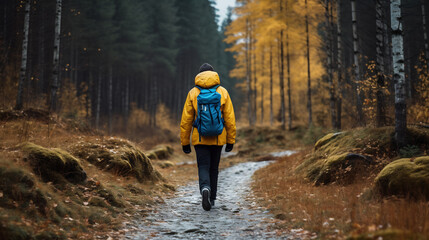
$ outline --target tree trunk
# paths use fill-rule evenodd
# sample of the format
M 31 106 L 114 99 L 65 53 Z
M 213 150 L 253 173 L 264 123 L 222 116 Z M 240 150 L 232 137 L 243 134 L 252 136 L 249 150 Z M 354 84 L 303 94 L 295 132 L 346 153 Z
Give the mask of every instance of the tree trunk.
M 56 7 L 55 28 L 54 43 L 53 64 L 52 78 L 51 89 L 51 100 L 49 110 L 51 111 L 55 111 L 56 109 L 57 97 L 57 93 L 59 82 L 59 62 L 60 42 L 61 20 L 62 0 L 56 0 Z
M 250 60 L 251 62 L 250 56 L 249 43 L 250 39 L 249 28 L 249 21 L 247 18 L 246 23 L 246 71 L 246 77 L 247 89 L 248 117 L 249 125 L 251 126 L 253 125 L 252 116 L 252 97 L 251 78 L 251 65 Z
M 279 73 L 280 89 L 279 87 L 280 95 L 280 102 L 281 100 L 280 107 L 280 113 L 281 125 L 282 129 L 286 129 L 285 124 L 285 105 L 284 86 L 284 55 L 283 36 L 283 29 L 281 29 L 280 32 L 280 66 Z
M 286 49 L 287 67 L 287 73 L 288 77 L 287 80 L 287 84 L 288 90 L 287 88 L 288 102 L 288 130 L 291 130 L 292 128 L 292 112 L 291 93 L 291 80 L 290 61 L 289 40 L 289 32 L 287 28 L 286 33 Z
M 274 119 L 273 112 L 273 62 L 272 49 L 272 45 L 270 45 L 270 124 L 272 127 Z
M 384 20 L 382 4 L 382 0 L 376 0 L 376 62 L 377 82 L 376 99 L 377 103 L 376 110 L 376 126 L 381 127 L 385 125 L 385 115 L 384 90 L 385 82 L 384 75 L 385 77 L 384 60 Z
M 337 77 L 339 94 L 337 96 L 337 113 L 336 115 L 337 119 L 336 124 L 336 129 L 340 130 L 342 127 L 341 121 L 342 109 L 342 99 L 344 91 L 343 81 L 342 50 L 342 42 L 341 38 L 342 34 L 341 27 L 341 0 L 337 0 L 337 69 Z
M 358 114 L 357 119 L 359 125 L 363 125 L 363 117 L 362 102 L 361 97 L 359 92 L 360 80 L 360 75 L 359 56 L 358 35 L 357 27 L 356 6 L 356 0 L 351 0 L 352 20 L 353 41 L 354 63 L 354 78 L 356 86 L 355 90 L 356 94 L 356 106 Z
M 22 53 L 21 64 L 20 73 L 20 77 L 18 87 L 17 99 L 15 109 L 20 110 L 23 108 L 23 90 L 25 82 L 27 70 L 27 66 L 28 46 L 29 22 L 30 20 L 30 0 L 27 0 L 25 4 L 25 12 L 24 25 L 23 32 Z
M 406 143 L 406 100 L 405 87 L 404 64 L 403 37 L 402 25 L 401 18 L 401 0 L 391 0 L 391 17 L 392 39 L 392 45 L 393 65 L 394 73 L 393 77 L 395 89 L 395 136 L 398 148 L 402 148 Z
M 253 65 L 254 71 L 252 75 L 253 75 L 253 90 L 254 88 L 253 95 L 253 110 L 254 108 L 253 115 L 253 122 L 256 123 L 257 121 L 257 67 L 256 54 L 254 44 L 254 39 L 252 42 L 251 50 L 251 54 L 253 51 Z M 253 27 L 252 28 L 253 30 Z M 253 40 L 253 37 L 252 38 Z
M 308 79 L 307 83 L 308 91 L 307 95 L 308 99 L 307 106 L 309 114 L 309 126 L 313 125 L 312 124 L 312 111 L 311 92 L 311 80 L 310 61 L 310 51 L 309 32 L 309 28 L 308 9 L 308 0 L 305 0 L 305 9 L 306 13 L 305 17 L 306 31 L 306 43 L 307 67 L 307 73 Z
M 129 102 L 130 96 L 129 98 L 130 84 L 130 80 L 128 76 L 126 79 L 125 93 L 124 106 L 124 128 L 127 134 L 129 114 L 130 110 L 129 104 L 130 100 Z
M 109 75 L 108 77 L 109 81 L 108 86 L 109 84 L 108 91 L 109 91 L 108 96 L 108 134 L 111 135 L 112 133 L 112 118 L 113 100 L 113 71 L 112 66 L 110 63 L 109 70 Z
M 96 129 L 99 130 L 100 128 L 100 118 L 101 100 L 101 89 L 102 83 L 101 85 L 102 79 L 102 70 L 100 66 L 98 76 L 97 89 L 97 93 L 96 97 L 97 101 L 96 110 L 96 117 L 95 121 Z
M 427 71 L 429 71 L 429 46 L 427 30 L 426 19 L 425 2 L 425 0 L 421 0 L 422 19 L 422 24 L 424 40 L 425 52 L 425 56 Z
M 331 121 L 331 125 L 334 130 L 336 128 L 335 103 L 335 92 L 333 80 L 333 64 L 332 60 L 333 52 L 333 39 L 331 26 L 330 11 L 329 6 L 330 2 L 329 0 L 325 0 L 325 9 L 326 27 L 327 25 L 326 30 L 328 41 L 326 45 L 327 58 L 328 78 L 330 97 L 330 105 Z
M 38 73 L 39 82 L 39 86 L 38 91 L 42 94 L 44 89 L 45 75 L 45 33 L 44 35 L 45 29 L 44 12 L 45 12 L 43 8 L 40 9 L 42 15 L 39 32 L 38 36 L 39 38 L 39 48 L 38 65 L 38 69 L 39 75 Z
M 262 84 L 261 89 L 261 100 L 260 104 L 261 112 L 261 125 L 263 125 L 264 121 L 264 84 Z

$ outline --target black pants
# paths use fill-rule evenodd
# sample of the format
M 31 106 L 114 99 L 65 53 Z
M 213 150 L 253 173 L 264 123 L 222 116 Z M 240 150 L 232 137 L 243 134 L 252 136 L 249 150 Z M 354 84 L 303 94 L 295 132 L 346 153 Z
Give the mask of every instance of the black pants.
M 203 188 L 209 188 L 211 192 L 210 196 L 211 200 L 216 200 L 218 177 L 219 169 L 219 165 L 221 154 L 222 146 L 210 145 L 196 145 L 195 148 L 197 159 L 199 179 L 199 183 L 200 193 Z

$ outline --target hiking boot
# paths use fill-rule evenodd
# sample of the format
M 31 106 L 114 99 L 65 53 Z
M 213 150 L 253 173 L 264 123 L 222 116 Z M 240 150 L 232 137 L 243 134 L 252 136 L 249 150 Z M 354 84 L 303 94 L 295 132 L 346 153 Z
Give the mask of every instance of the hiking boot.
M 212 207 L 216 206 L 215 205 L 215 200 L 213 199 L 210 200 L 211 206 Z
M 202 195 L 202 206 L 204 210 L 209 211 L 211 208 L 211 204 L 209 198 L 210 200 L 210 190 L 207 188 L 203 188 L 202 193 L 201 191 Z

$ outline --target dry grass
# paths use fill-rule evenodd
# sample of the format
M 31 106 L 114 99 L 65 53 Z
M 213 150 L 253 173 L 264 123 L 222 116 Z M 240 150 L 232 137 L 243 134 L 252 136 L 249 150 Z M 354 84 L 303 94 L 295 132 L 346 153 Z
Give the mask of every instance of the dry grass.
M 377 231 L 381 229 L 395 229 L 412 232 L 415 236 L 422 234 L 422 239 L 429 237 L 429 203 L 424 201 L 414 201 L 392 198 L 383 200 L 371 198 L 369 190 L 372 185 L 375 175 L 354 184 L 343 186 L 334 184 L 316 187 L 302 176 L 295 174 L 295 170 L 309 150 L 288 157 L 283 158 L 277 162 L 255 173 L 253 187 L 256 197 L 276 218 L 278 230 L 282 232 L 289 232 L 293 229 L 304 229 L 310 232 L 304 237 L 309 239 L 312 233 L 316 233 L 319 239 L 338 238 L 342 239 L 348 236 Z M 404 237 L 397 237 L 398 240 Z

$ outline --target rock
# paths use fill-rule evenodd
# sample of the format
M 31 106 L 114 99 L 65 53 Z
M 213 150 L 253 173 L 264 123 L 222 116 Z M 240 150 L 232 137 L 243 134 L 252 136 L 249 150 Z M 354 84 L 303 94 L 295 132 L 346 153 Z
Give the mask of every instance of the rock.
M 107 209 L 108 205 L 105 200 L 104 198 L 96 196 L 94 196 L 90 198 L 88 202 L 90 206 L 91 204 L 91 206 L 106 207 Z
M 161 175 L 154 169 L 150 160 L 140 149 L 128 141 L 118 138 L 108 138 L 110 139 L 93 142 L 81 142 L 75 145 L 71 148 L 73 153 L 78 157 L 86 160 L 100 168 L 106 171 L 109 171 L 121 176 L 135 176 L 140 182 L 149 181 L 155 182 L 163 179 Z
M 422 156 L 424 157 L 410 158 L 405 158 L 394 161 L 387 165 L 378 175 L 375 180 L 375 190 L 382 196 L 392 196 L 392 195 L 405 197 L 409 197 L 417 199 L 424 199 L 429 200 L 429 156 Z
M 358 174 L 364 174 L 366 167 L 373 163 L 372 158 L 364 155 L 352 153 L 345 153 L 343 154 L 330 156 L 326 159 L 320 159 L 311 169 L 307 175 L 316 185 L 324 184 L 328 184 L 334 182 L 339 182 L 347 184 L 353 182 Z
M 26 152 L 36 174 L 40 174 L 42 180 L 46 182 L 63 183 L 65 178 L 68 182 L 76 183 L 80 183 L 86 180 L 87 176 L 81 165 L 79 160 L 67 152 L 61 149 L 55 148 L 50 149 L 31 143 L 25 143 L 22 148 L 24 152 Z
M 334 133 L 330 133 L 321 138 L 315 143 L 314 148 L 316 150 L 330 141 L 339 135 L 343 133 L 341 132 L 338 132 Z

